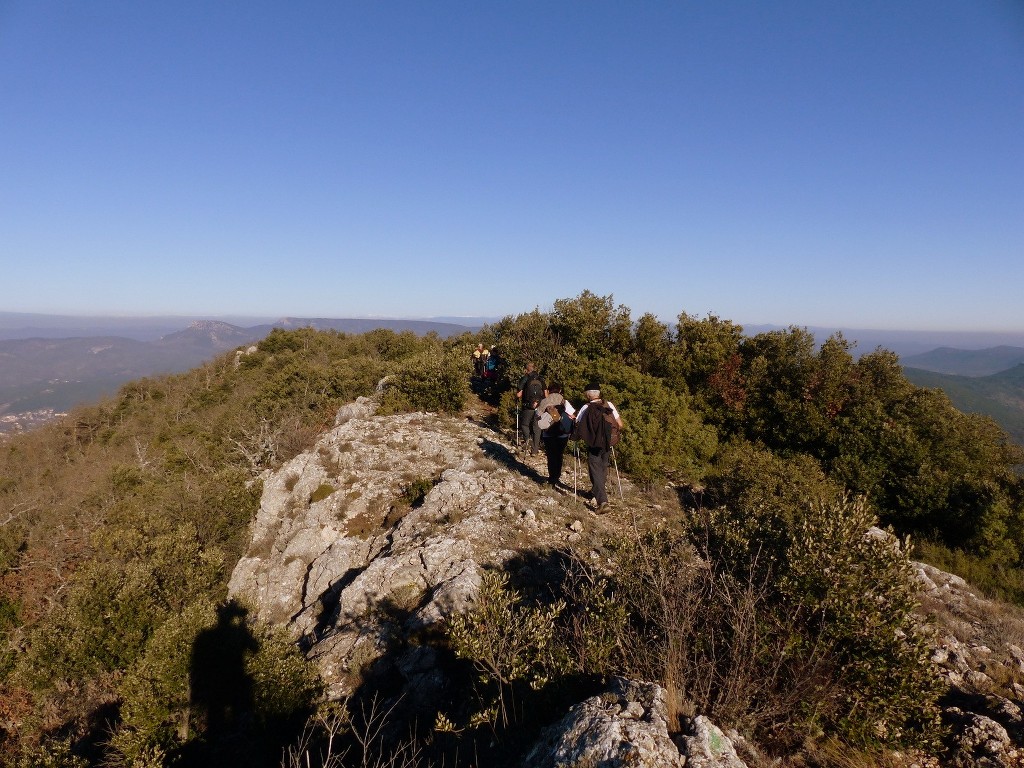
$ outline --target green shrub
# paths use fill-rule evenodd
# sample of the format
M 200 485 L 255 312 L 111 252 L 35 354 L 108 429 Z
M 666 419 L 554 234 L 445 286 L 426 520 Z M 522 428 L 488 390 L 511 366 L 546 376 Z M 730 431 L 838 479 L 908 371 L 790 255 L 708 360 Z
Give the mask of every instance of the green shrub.
M 616 450 L 624 471 L 641 483 L 649 483 L 669 477 L 694 483 L 700 480 L 716 447 L 717 439 L 714 429 L 704 425 L 690 405 L 689 397 L 668 388 L 659 380 L 621 364 L 606 364 L 597 367 L 595 374 L 601 387 L 602 397 L 615 404 L 624 422 L 622 439 Z
M 192 526 L 182 526 L 176 530 L 148 540 L 138 531 L 116 528 L 103 532 L 117 551 L 129 551 L 132 557 L 126 559 L 114 558 L 89 563 L 75 574 L 67 597 L 60 607 L 34 630 L 29 653 L 19 662 L 20 670 L 35 687 L 47 687 L 56 680 L 83 679 L 98 673 L 125 668 L 137 658 L 155 629 L 173 612 L 179 610 L 197 596 L 207 594 L 220 582 L 223 562 L 220 552 L 201 550 Z
M 195 604 L 172 616 L 155 631 L 138 662 L 126 674 L 119 687 L 122 704 L 122 722 L 111 741 L 111 747 L 129 763 L 146 749 L 154 745 L 179 746 L 190 738 L 190 676 L 194 643 L 200 633 L 216 625 L 216 610 L 213 604 L 205 602 Z
M 327 483 L 322 483 L 312 492 L 310 499 L 311 504 L 316 503 L 325 499 L 335 492 L 336 489 L 331 485 Z
M 508 587 L 508 575 L 500 572 L 488 571 L 483 574 L 477 601 L 468 614 L 455 614 L 448 619 L 446 630 L 448 641 L 458 657 L 471 661 L 485 685 L 485 691 L 481 692 L 483 711 L 492 711 L 502 725 L 507 725 L 517 717 L 512 705 L 516 689 L 523 685 L 536 689 L 546 684 L 552 672 L 556 620 L 565 606 L 561 601 L 547 607 L 526 605 L 517 591 Z
M 438 480 L 432 477 L 421 477 L 413 480 L 404 486 L 399 497 L 399 502 L 413 508 L 417 508 L 423 504 L 426 496 L 433 488 L 437 484 Z
M 458 413 L 464 406 L 469 392 L 464 359 L 455 351 L 445 350 L 439 346 L 434 346 L 402 362 L 398 370 L 390 376 L 381 400 L 381 413 L 392 413 L 415 411 Z
M 940 690 L 914 610 L 917 587 L 906 546 L 893 538 L 866 535 L 875 518 L 862 501 L 809 501 L 802 510 L 768 502 L 751 515 L 747 509 L 716 508 L 697 519 L 692 536 L 703 559 L 729 584 L 750 585 L 757 600 L 753 608 L 767 618 L 759 620 L 767 632 L 766 646 L 775 648 L 768 664 L 782 663 L 791 671 L 813 670 L 812 679 L 790 680 L 780 691 L 801 690 L 809 682 L 811 690 L 802 692 L 802 705 L 790 715 L 797 730 L 824 728 L 859 746 L 898 745 L 934 747 L 939 733 L 937 698 Z
M 86 759 L 73 753 L 69 739 L 53 739 L 45 741 L 21 757 L 16 768 L 87 768 L 89 764 Z
M 700 556 L 734 583 L 756 585 L 762 604 L 757 610 L 772 615 L 768 626 L 799 633 L 792 646 L 794 663 L 821 668 L 822 685 L 804 703 L 802 717 L 808 726 L 825 726 L 857 745 L 932 745 L 936 736 L 937 685 L 914 613 L 917 584 L 910 564 L 908 545 L 890 537 L 866 535 L 876 518 L 863 500 L 846 498 L 841 488 L 829 481 L 813 458 L 797 455 L 784 459 L 750 443 L 734 442 L 724 451 L 708 480 L 708 495 L 714 505 L 694 515 L 690 534 Z
M 773 516 L 770 501 L 755 522 L 748 519 L 746 510 L 719 508 L 697 517 L 684 532 L 656 531 L 618 545 L 614 589 L 631 616 L 623 663 L 628 674 L 660 678 L 669 692 L 670 714 L 699 711 L 726 725 L 749 729 L 762 744 L 786 752 L 808 735 L 833 734 L 856 746 L 937 747 L 940 734 L 938 698 L 942 686 L 930 663 L 925 641 L 914 613 L 917 586 L 905 545 L 892 537 L 866 535 L 875 518 L 861 501 L 808 503 L 802 511 L 778 508 Z M 765 538 L 761 525 L 770 526 Z
M 559 617 L 555 640 L 556 668 L 563 674 L 574 674 L 584 676 L 603 676 L 616 674 L 624 669 L 622 650 L 629 646 L 629 615 L 626 607 L 619 598 L 611 580 L 595 571 L 578 558 L 571 562 L 565 576 L 562 591 L 566 605 Z
M 786 554 L 791 529 L 812 503 L 835 503 L 844 497 L 842 488 L 829 480 L 815 460 L 805 455 L 794 455 L 784 459 L 761 446 L 735 439 L 721 450 L 705 480 L 704 503 L 708 517 L 701 522 L 708 537 L 707 546 L 722 563 L 735 563 L 741 571 L 755 562 L 762 573 L 779 567 L 778 559 Z
M 780 580 L 780 595 L 805 628 L 818 634 L 813 638 L 833 656 L 837 669 L 836 711 L 827 718 L 851 743 L 936 747 L 939 733 L 938 697 L 943 687 L 929 660 L 929 650 L 914 611 L 919 588 L 909 556 L 909 540 L 902 542 L 890 535 L 865 533 L 877 520 L 862 500 L 812 505 L 794 527 L 787 554 L 788 567 Z

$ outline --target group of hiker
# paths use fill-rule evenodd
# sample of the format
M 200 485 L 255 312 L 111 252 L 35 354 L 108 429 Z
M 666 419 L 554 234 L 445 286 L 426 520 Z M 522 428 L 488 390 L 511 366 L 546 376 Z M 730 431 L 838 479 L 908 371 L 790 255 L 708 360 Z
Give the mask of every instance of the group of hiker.
M 497 370 L 500 363 L 500 358 L 495 345 L 488 348 L 480 342 L 474 349 L 472 354 L 474 370 L 474 375 L 479 378 L 483 379 L 496 377 Z
M 615 406 L 601 397 L 600 386 L 595 383 L 587 385 L 584 390 L 585 403 L 577 410 L 564 395 L 562 385 L 554 382 L 547 386 L 533 362 L 529 362 L 518 382 L 516 395 L 519 405 L 517 416 L 517 440 L 521 440 L 518 450 L 532 457 L 537 456 L 542 448 L 546 459 L 549 485 L 557 490 L 560 486 L 565 453 L 570 440 L 580 441 L 586 446 L 588 471 L 595 508 L 599 513 L 606 511 L 609 503 L 606 487 L 609 465 L 623 425 L 621 417 Z M 487 347 L 479 342 L 472 352 L 473 382 L 484 392 L 493 392 L 503 370 L 503 362 L 496 346 Z
M 580 440 L 586 445 L 588 470 L 596 512 L 606 512 L 609 502 L 606 489 L 609 462 L 623 425 L 621 417 L 613 404 L 601 398 L 599 384 L 588 384 L 584 391 L 585 402 L 577 411 L 564 396 L 561 384 L 556 383 L 546 386 L 534 364 L 528 363 L 524 374 L 519 380 L 516 395 L 519 405 L 517 430 L 522 441 L 520 450 L 536 456 L 542 444 L 547 462 L 548 482 L 554 489 L 559 486 L 566 447 L 570 439 Z
M 492 389 L 499 375 L 500 357 L 495 346 L 488 348 L 480 343 L 473 349 L 472 358 L 474 373 L 474 381 L 484 390 Z

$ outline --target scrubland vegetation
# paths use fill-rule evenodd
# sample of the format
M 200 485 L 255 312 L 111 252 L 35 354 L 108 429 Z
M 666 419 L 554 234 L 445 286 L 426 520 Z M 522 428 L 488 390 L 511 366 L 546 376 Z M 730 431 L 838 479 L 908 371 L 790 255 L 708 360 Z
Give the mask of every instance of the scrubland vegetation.
M 456 765 L 490 745 L 512 745 L 613 674 L 656 680 L 668 690 L 674 720 L 698 712 L 745 733 L 772 754 L 793 755 L 808 743 L 830 744 L 828 754 L 876 754 L 888 748 L 942 752 L 938 681 L 930 667 L 914 605 L 907 535 L 948 566 L 1021 601 L 1024 487 L 1016 470 L 1024 456 L 989 419 L 957 412 L 943 394 L 911 386 L 893 354 L 880 349 L 855 360 L 839 335 L 820 344 L 798 327 L 749 337 L 728 320 L 680 315 L 675 328 L 586 293 L 489 326 L 477 337 L 446 340 L 382 331 L 353 335 L 305 330 L 272 332 L 251 355 L 229 354 L 190 373 L 129 383 L 111 400 L 78 410 L 68 418 L 0 446 L 0 763 L 23 766 L 263 764 Z M 382 711 L 362 709 L 362 717 L 321 701 L 318 681 L 295 647 L 277 632 L 247 619 L 244 607 L 225 602 L 226 585 L 260 498 L 259 474 L 308 448 L 343 403 L 371 393 L 383 378 L 382 412 L 461 410 L 468 395 L 469 351 L 478 340 L 497 345 L 506 364 L 495 395 L 499 420 L 512 421 L 513 385 L 529 359 L 577 399 L 587 381 L 597 379 L 628 425 L 618 452 L 620 469 L 653 494 L 669 488 L 685 503 L 683 515 L 606 542 L 618 567 L 604 571 L 567 552 L 561 579 L 544 590 L 523 590 L 499 572 L 486 578 L 475 612 L 450 620 L 443 637 L 429 638 L 466 669 L 467 696 L 391 748 L 380 741 Z M 865 537 L 873 523 L 891 527 L 896 537 Z M 232 669 L 226 658 L 244 659 L 244 668 Z M 224 723 L 223 712 L 245 714 Z

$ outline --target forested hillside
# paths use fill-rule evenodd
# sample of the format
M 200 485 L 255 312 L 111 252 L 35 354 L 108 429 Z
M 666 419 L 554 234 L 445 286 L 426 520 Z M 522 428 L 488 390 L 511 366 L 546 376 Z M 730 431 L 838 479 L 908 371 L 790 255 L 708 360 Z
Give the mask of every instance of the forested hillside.
M 957 408 L 967 413 L 977 413 L 990 417 L 1002 426 L 1018 445 L 1024 446 L 1024 364 L 1016 364 L 1010 368 L 983 376 L 956 375 L 909 367 L 903 368 L 908 380 L 921 387 L 942 390 Z
M 944 749 L 937 705 L 941 691 L 914 617 L 907 548 L 864 539 L 864 530 L 875 521 L 926 543 L 932 556 L 959 563 L 973 577 L 1015 598 L 1024 548 L 1024 484 L 1014 470 L 1023 454 L 988 417 L 961 413 L 944 394 L 908 382 L 895 355 L 882 350 L 854 359 L 840 335 L 821 343 L 799 328 L 747 336 L 730 320 L 681 314 L 674 328 L 587 292 L 540 311 L 505 318 L 476 334 L 446 339 L 380 330 L 358 335 L 308 329 L 271 332 L 251 354 L 229 354 L 185 374 L 134 381 L 112 398 L 0 446 L 0 763 L 15 765 L 214 765 L 244 754 L 246 764 L 280 765 L 285 754 L 331 755 L 299 741 L 306 722 L 333 722 L 322 684 L 297 644 L 279 628 L 246 619 L 247 607 L 226 600 L 228 579 L 243 551 L 266 477 L 332 426 L 339 406 L 379 389 L 380 413 L 460 413 L 467 403 L 470 351 L 478 340 L 495 347 L 503 361 L 498 382 L 484 397 L 494 408 L 494 429 L 514 425 L 515 383 L 528 360 L 575 399 L 591 379 L 619 407 L 627 426 L 616 460 L 623 474 L 655 500 L 668 489 L 681 509 L 644 531 L 605 543 L 617 568 L 577 574 L 587 588 L 519 597 L 499 579 L 484 584 L 502 616 L 452 618 L 445 633 L 414 640 L 475 663 L 463 677 L 467 701 L 482 668 L 490 689 L 519 703 L 501 715 L 484 707 L 467 721 L 417 720 L 421 748 L 404 762 L 370 761 L 364 732 L 322 765 L 510 765 L 514 751 L 494 748 L 526 739 L 535 724 L 521 712 L 547 713 L 568 696 L 612 675 L 647 675 L 678 694 L 676 710 L 711 714 L 744 731 L 789 765 L 868 765 L 875 755 L 906 749 L 935 757 Z M 217 626 L 245 659 L 248 695 L 229 729 L 191 708 L 204 677 L 179 650 L 197 646 Z M 501 618 L 517 628 L 521 656 L 484 659 L 475 636 Z M 698 656 L 726 681 L 765 683 L 746 698 L 700 689 L 687 662 Z M 422 500 L 432 480 L 426 477 L 403 490 L 406 508 Z M 315 489 L 308 504 L 345 489 L 341 475 L 332 486 Z M 739 615 L 755 618 L 756 634 L 737 633 Z M 728 594 L 744 602 L 746 613 L 729 613 Z M 743 660 L 745 678 L 727 674 Z

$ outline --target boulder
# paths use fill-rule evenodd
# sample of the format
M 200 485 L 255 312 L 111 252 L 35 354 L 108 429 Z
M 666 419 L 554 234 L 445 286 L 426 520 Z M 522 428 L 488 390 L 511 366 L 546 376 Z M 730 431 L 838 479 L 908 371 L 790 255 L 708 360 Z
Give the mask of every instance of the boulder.
M 669 735 L 665 691 L 657 684 L 614 678 L 605 692 L 587 699 L 571 708 L 562 720 L 546 730 L 521 764 L 533 768 L 571 768 L 588 765 L 615 768 L 679 768 L 688 764 Z

